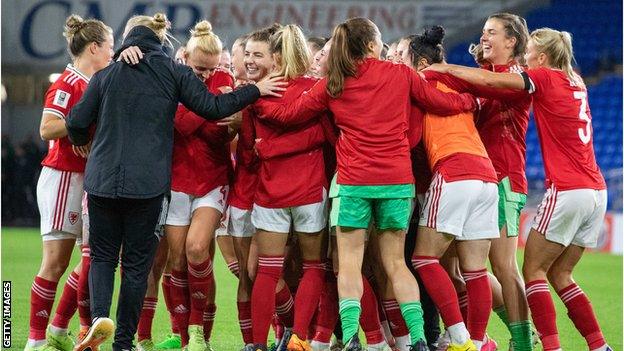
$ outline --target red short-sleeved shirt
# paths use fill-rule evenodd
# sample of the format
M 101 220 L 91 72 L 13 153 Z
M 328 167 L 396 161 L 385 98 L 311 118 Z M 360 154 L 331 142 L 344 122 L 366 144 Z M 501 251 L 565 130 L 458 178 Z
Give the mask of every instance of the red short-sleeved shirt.
M 594 189 L 599 190 L 606 189 L 606 184 L 595 159 L 593 144 L 590 108 L 587 99 L 587 91 L 585 87 L 576 84 L 569 79 L 564 71 L 541 67 L 527 70 L 525 74 L 529 79 L 529 91 L 533 96 L 533 109 L 543 157 L 546 177 L 546 187 L 553 183 L 558 190 L 587 189 Z
M 87 87 L 89 79 L 70 64 L 68 64 L 65 70 L 61 75 L 48 89 L 45 96 L 45 100 L 43 112 L 52 114 L 60 118 L 65 119 L 74 105 L 77 104 Z M 79 172 L 83 174 L 86 164 L 86 159 L 74 154 L 72 149 L 72 145 L 67 137 L 49 141 L 48 146 L 48 152 L 41 164 L 44 166 L 63 171 Z

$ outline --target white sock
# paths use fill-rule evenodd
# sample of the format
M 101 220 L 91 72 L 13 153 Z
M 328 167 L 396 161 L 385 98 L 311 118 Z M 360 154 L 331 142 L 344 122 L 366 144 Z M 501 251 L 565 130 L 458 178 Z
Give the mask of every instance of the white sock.
M 27 344 L 27 346 L 35 348 L 35 347 L 39 347 L 45 345 L 46 341 L 46 339 L 44 339 L 40 340 L 28 339 Z
M 450 337 L 451 343 L 462 345 L 467 342 L 470 338 L 469 332 L 468 332 L 464 323 L 461 322 L 454 325 L 447 327 Z
M 310 345 L 314 351 L 325 351 L 329 350 L 330 346 L 330 343 L 324 343 L 314 340 L 313 340 Z
M 476 347 L 477 351 L 480 351 L 482 347 L 483 343 L 483 341 L 473 340 L 472 340 Z
M 388 346 L 385 340 L 381 342 L 376 344 L 368 344 L 367 347 L 367 351 L 381 351 L 385 348 L 384 347 Z
M 49 325 L 49 330 L 53 333 L 57 335 L 66 336 L 68 332 L 68 329 L 66 328 L 60 328 L 53 325 Z
M 409 334 L 403 336 L 395 337 L 395 347 L 399 349 L 397 350 L 404 351 L 408 351 L 411 344 L 411 339 Z

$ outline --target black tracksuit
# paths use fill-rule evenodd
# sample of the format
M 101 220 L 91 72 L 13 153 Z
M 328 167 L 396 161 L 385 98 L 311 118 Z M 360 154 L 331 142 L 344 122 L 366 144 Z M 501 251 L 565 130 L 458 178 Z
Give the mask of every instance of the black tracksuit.
M 206 119 L 219 119 L 235 113 L 260 97 L 259 89 L 251 84 L 231 93 L 215 96 L 208 92 L 204 84 L 189 67 L 175 63 L 165 52 L 161 43 L 151 29 L 137 25 L 126 37 L 122 47 L 138 46 L 145 56 L 136 67 L 117 62 L 96 73 L 78 104 L 74 106 L 66 121 L 69 139 L 74 145 L 86 145 L 90 140 L 89 128 L 96 123 L 92 147 L 86 166 L 84 187 L 89 199 L 91 262 L 90 284 L 92 317 L 109 317 L 114 280 L 114 274 L 122 245 L 122 283 L 117 315 L 117 329 L 112 350 L 130 349 L 137 326 L 150 268 L 159 239 L 160 226 L 165 221 L 161 213 L 166 211 L 166 196 L 170 188 L 174 117 L 179 102 Z

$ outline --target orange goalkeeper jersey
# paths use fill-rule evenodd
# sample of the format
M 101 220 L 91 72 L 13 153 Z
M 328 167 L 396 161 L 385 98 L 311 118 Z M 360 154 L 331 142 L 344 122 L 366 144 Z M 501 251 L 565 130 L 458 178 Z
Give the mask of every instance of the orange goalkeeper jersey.
M 437 162 L 446 157 L 458 153 L 470 154 L 487 158 L 488 156 L 474 123 L 472 112 L 467 112 L 447 117 L 442 117 L 426 112 L 423 123 L 423 139 L 425 148 L 427 152 L 430 168 L 434 169 Z M 455 92 L 440 82 L 436 82 L 436 87 L 443 92 Z

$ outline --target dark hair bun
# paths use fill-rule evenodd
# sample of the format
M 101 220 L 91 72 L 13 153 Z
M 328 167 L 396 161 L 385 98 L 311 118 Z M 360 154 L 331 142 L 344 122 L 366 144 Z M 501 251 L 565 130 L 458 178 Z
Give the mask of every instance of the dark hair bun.
M 423 41 L 426 43 L 433 45 L 438 45 L 442 44 L 445 35 L 445 31 L 443 27 L 439 26 L 434 26 L 430 28 L 425 30 L 423 36 Z
M 277 32 L 282 29 L 283 26 L 279 23 L 278 24 L 277 22 L 266 28 L 267 32 L 271 35 L 275 34 Z

